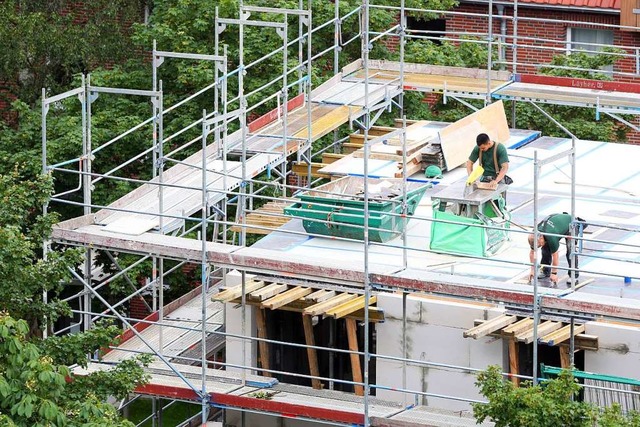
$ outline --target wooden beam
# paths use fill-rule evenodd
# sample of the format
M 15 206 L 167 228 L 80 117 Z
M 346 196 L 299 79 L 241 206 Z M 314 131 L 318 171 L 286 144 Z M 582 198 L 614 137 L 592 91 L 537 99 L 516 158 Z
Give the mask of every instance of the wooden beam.
M 575 336 L 575 345 L 576 349 L 592 350 L 594 351 L 598 350 L 599 346 L 598 337 L 593 335 L 580 334 Z
M 326 311 L 351 299 L 356 298 L 356 296 L 352 294 L 346 293 L 341 293 L 332 298 L 322 302 L 313 305 L 305 309 L 303 313 L 307 315 L 323 315 Z
M 509 366 L 509 371 L 511 375 L 511 380 L 517 387 L 519 384 L 519 378 L 513 375 L 519 375 L 519 359 L 517 341 L 516 343 L 515 337 L 512 336 L 508 338 L 508 344 Z
M 250 293 L 250 297 L 263 301 L 276 295 L 287 290 L 288 286 L 287 284 L 273 283 L 268 285 Z
M 368 135 L 371 136 L 381 136 L 397 130 L 397 128 L 384 126 L 372 126 L 368 131 Z
M 330 153 L 326 153 L 326 152 L 322 154 L 322 163 L 326 164 L 330 164 L 346 156 L 344 155 L 346 154 Z
M 306 162 L 293 162 L 292 171 L 295 174 L 301 176 L 306 176 L 308 173 L 308 166 Z M 328 164 L 312 162 L 311 165 L 311 176 L 314 177 L 326 178 L 330 178 L 332 176 L 325 174 L 317 172 Z
M 285 306 L 280 307 L 279 310 L 301 313 L 308 308 L 315 304 L 308 302 L 302 298 L 292 302 Z M 383 310 L 379 308 L 370 306 L 368 309 L 369 315 L 369 321 L 372 323 L 383 322 L 385 319 Z M 345 317 L 350 318 L 360 321 L 364 321 L 364 309 L 360 309 L 353 313 Z M 247 300 L 247 304 L 250 305 L 260 307 L 260 302 L 249 300 Z M 235 299 L 230 303 L 241 304 L 241 299 Z
M 361 148 L 364 144 L 364 135 L 362 134 L 355 133 L 349 135 L 349 144 L 355 145 L 359 145 Z M 372 139 L 370 136 L 368 139 Z
M 527 317 L 521 320 L 506 327 L 502 331 L 503 333 L 508 335 L 510 334 L 517 335 L 524 331 L 529 329 L 533 324 L 533 319 Z
M 256 316 L 256 320 L 257 332 L 258 338 L 267 339 L 267 331 L 265 315 L 264 310 L 256 306 L 255 312 Z M 263 369 L 270 369 L 270 364 L 269 343 L 262 340 L 258 342 L 260 357 L 260 364 Z M 271 373 L 266 371 L 262 371 L 262 375 L 267 377 L 271 377 Z
M 349 350 L 353 352 L 359 352 L 358 345 L 356 323 L 355 319 L 346 319 L 346 325 Z M 354 382 L 362 383 L 363 381 L 362 373 L 359 354 L 351 353 L 350 355 L 352 370 L 352 376 Z M 355 394 L 359 396 L 364 396 L 364 387 L 361 385 L 354 385 Z
M 293 301 L 297 300 L 311 293 L 313 289 L 301 286 L 297 286 L 279 294 L 263 302 L 260 306 L 273 310 L 288 304 Z
M 325 310 L 325 315 L 338 319 L 343 317 L 365 307 L 365 296 L 363 295 L 356 298 L 352 299 L 329 310 Z M 378 301 L 376 296 L 371 296 L 369 300 L 369 304 L 374 304 Z
M 242 285 L 238 285 L 222 291 L 212 296 L 212 300 L 215 301 L 228 302 L 242 296 Z M 266 285 L 263 281 L 255 281 L 251 280 L 246 283 L 245 288 L 245 293 L 248 294 Z
M 505 327 L 506 326 L 516 322 L 517 318 L 516 316 L 503 314 L 492 319 L 486 321 L 481 324 L 463 332 L 463 337 L 476 339 L 490 334 Z
M 407 164 L 406 175 L 408 177 L 420 171 L 422 167 L 420 162 L 416 163 L 409 163 Z M 403 172 L 401 169 L 400 171 L 396 172 L 394 176 L 396 178 L 402 178 L 403 176 Z
M 315 340 L 312 321 L 312 316 L 302 315 L 303 324 L 305 335 L 305 341 L 307 346 L 307 352 L 310 371 L 310 375 L 316 377 L 320 376 L 317 357 L 317 353 L 315 348 Z M 316 378 L 311 378 L 313 389 L 322 389 L 323 386 L 320 380 Z
M 539 324 L 537 330 L 537 338 L 541 337 L 562 327 L 562 323 L 548 320 Z M 533 342 L 533 326 L 532 328 L 516 336 L 516 340 L 529 344 Z
M 308 302 L 317 303 L 324 301 L 335 296 L 337 291 L 330 290 L 320 289 L 303 298 L 303 300 Z
M 540 339 L 540 342 L 551 346 L 559 344 L 570 339 L 571 333 L 571 325 L 565 325 L 565 326 L 551 333 L 544 336 Z M 574 336 L 581 333 L 585 332 L 585 325 L 574 325 Z
M 363 144 L 346 143 L 342 143 L 342 150 L 343 154 L 350 154 L 354 152 L 363 147 Z

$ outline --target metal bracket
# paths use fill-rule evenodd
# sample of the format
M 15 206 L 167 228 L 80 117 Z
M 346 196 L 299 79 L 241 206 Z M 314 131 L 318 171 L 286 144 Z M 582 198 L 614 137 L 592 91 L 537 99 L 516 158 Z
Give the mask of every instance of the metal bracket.
M 88 103 L 92 103 L 99 98 L 99 93 L 95 91 L 89 91 L 87 98 Z
M 164 56 L 156 56 L 156 66 L 159 67 L 163 64 L 165 60 Z
M 276 32 L 280 38 L 284 40 L 285 39 L 284 28 L 278 27 L 276 28 Z
M 243 20 L 248 20 L 251 14 L 251 12 L 243 9 L 240 14 L 240 19 Z
M 216 22 L 216 32 L 217 34 L 221 34 L 226 28 L 226 24 L 224 23 L 220 23 Z

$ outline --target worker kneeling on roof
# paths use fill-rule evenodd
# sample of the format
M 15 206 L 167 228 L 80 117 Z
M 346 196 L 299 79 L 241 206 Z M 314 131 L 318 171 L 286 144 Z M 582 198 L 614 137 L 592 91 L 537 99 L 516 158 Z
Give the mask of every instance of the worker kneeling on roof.
M 570 270 L 572 265 L 572 258 L 575 253 L 575 239 L 571 238 L 574 226 L 579 236 L 587 226 L 582 218 L 577 217 L 575 222 L 572 221 L 572 215 L 565 213 L 560 214 L 552 214 L 548 216 L 538 224 L 537 228 L 539 232 L 537 246 L 541 248 L 542 254 L 541 263 L 542 267 L 538 275 L 538 279 L 544 279 L 548 278 L 556 285 L 558 281 L 558 271 L 559 257 L 558 253 L 561 239 L 565 237 L 565 242 L 567 247 L 566 254 L 567 262 Z M 529 258 L 532 264 L 529 279 L 531 281 L 535 272 L 534 233 L 528 236 L 529 245 L 531 249 Z M 571 276 L 575 276 L 576 282 L 579 275 L 578 266 L 578 261 L 576 256 L 575 271 L 569 271 L 570 277 L 566 284 L 571 284 Z
M 476 139 L 476 147 L 474 147 L 466 163 L 467 175 L 471 175 L 476 160 L 479 160 L 479 166 L 484 169 L 480 182 L 488 182 L 494 187 L 500 183 L 511 184 L 512 180 L 506 175 L 509 167 L 509 160 L 506 148 L 503 144 L 497 143 L 491 140 L 487 134 L 481 132 Z

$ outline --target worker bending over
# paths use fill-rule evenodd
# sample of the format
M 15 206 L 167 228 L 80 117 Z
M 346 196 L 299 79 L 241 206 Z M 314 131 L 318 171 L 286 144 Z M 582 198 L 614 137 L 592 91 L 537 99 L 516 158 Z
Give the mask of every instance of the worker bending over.
M 566 253 L 567 262 L 570 270 L 572 265 L 572 256 L 575 252 L 575 239 L 571 238 L 571 232 L 575 223 L 572 220 L 572 216 L 566 213 L 560 214 L 551 214 L 538 224 L 537 228 L 540 234 L 538 236 L 538 247 L 541 248 L 542 254 L 541 265 L 543 266 L 538 275 L 538 279 L 550 278 L 551 282 L 557 285 L 558 279 L 559 250 L 560 242 L 564 235 L 567 248 Z M 530 234 L 528 237 L 529 244 L 531 249 L 529 258 L 532 264 L 529 279 L 531 281 L 535 272 L 534 234 Z M 577 284 L 579 275 L 578 266 L 578 261 L 576 256 L 575 271 L 569 271 L 569 279 L 566 284 L 571 284 L 571 275 L 575 277 Z M 580 223 L 581 227 L 577 230 L 581 233 L 587 226 L 582 218 L 576 217 L 576 223 Z
M 491 140 L 487 134 L 481 132 L 476 139 L 476 147 L 474 147 L 466 163 L 466 168 L 468 175 L 471 175 L 475 161 L 479 159 L 479 164 L 484 170 L 481 182 L 487 182 L 495 187 L 499 183 L 503 182 L 509 184 L 512 182 L 510 178 L 505 179 L 509 166 L 509 160 L 506 148 L 503 144 L 497 143 Z

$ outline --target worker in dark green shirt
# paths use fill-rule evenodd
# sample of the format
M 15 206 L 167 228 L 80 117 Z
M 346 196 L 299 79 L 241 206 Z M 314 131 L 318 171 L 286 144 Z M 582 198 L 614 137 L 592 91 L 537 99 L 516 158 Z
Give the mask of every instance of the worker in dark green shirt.
M 506 148 L 503 144 L 492 141 L 486 133 L 480 133 L 476 139 L 476 145 L 473 149 L 466 163 L 466 169 L 469 176 L 472 173 L 474 164 L 479 158 L 479 165 L 483 167 L 484 171 L 481 180 L 483 182 L 488 182 L 495 186 L 500 182 L 511 183 L 504 181 L 506 175 L 509 167 L 509 160 Z
M 581 232 L 587 226 L 582 218 L 576 217 L 576 222 L 573 221 L 571 215 L 566 213 L 549 215 L 542 221 L 538 225 L 539 236 L 538 245 L 541 249 L 542 255 L 541 264 L 543 267 L 538 276 L 539 279 L 549 278 L 555 284 L 557 284 L 558 278 L 558 272 L 560 239 L 564 238 L 567 246 L 566 257 L 569 268 L 571 268 L 573 255 L 575 252 L 575 239 L 571 239 L 572 233 L 572 227 L 576 224 L 581 224 L 577 231 Z M 532 264 L 529 280 L 533 280 L 535 258 L 534 247 L 534 235 L 530 234 L 528 238 L 530 247 L 530 261 Z M 579 275 L 577 258 L 576 257 L 575 271 L 569 271 L 570 278 L 573 275 L 577 281 Z M 570 279 L 566 282 L 570 284 Z

